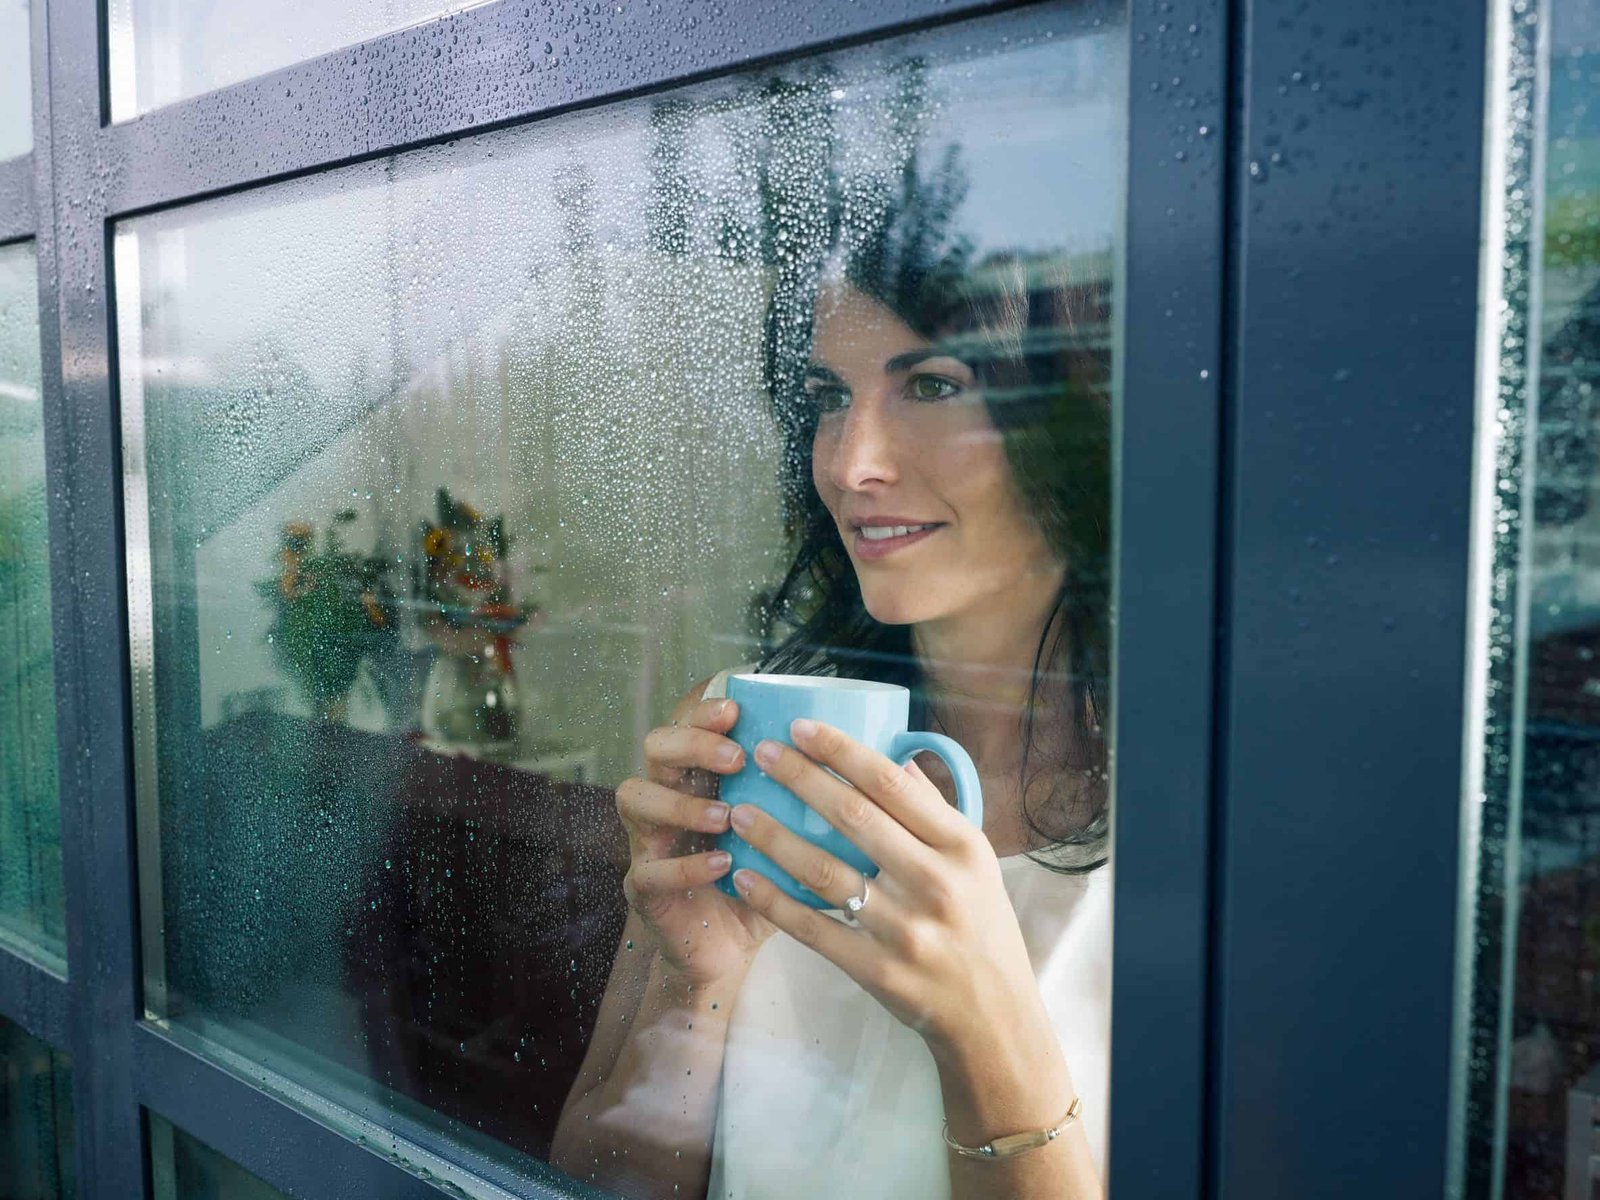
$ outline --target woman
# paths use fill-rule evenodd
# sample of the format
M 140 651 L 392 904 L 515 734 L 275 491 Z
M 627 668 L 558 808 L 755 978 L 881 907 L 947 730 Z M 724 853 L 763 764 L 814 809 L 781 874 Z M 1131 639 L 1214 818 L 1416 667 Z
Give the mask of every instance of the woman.
M 848 247 L 819 287 L 780 282 L 768 326 L 769 378 L 788 442 L 790 525 L 802 547 L 776 605 L 798 628 L 761 663 L 761 670 L 851 675 L 902 682 L 913 688 L 913 724 L 948 732 L 972 753 L 985 791 L 985 828 L 974 830 L 950 807 L 951 781 L 935 758 L 900 768 L 828 726 L 792 728 L 792 746 L 762 743 L 756 763 L 863 846 L 883 869 L 871 882 L 747 805 L 731 811 L 716 799 L 718 778 L 744 767 L 743 751 L 726 736 L 739 714 L 721 694 L 727 672 L 696 686 L 646 741 L 647 778 L 628 780 L 617 794 L 633 857 L 626 888 L 631 910 L 591 1045 L 557 1132 L 551 1161 L 571 1174 L 635 1196 L 808 1197 L 823 1195 L 1085 1198 L 1102 1196 L 1109 999 L 1109 892 L 1103 733 L 1109 444 L 1104 355 L 1079 348 L 1071 291 L 1016 259 L 973 268 L 908 207 Z M 854 923 L 798 905 L 753 871 L 734 874 L 735 900 L 713 885 L 730 867 L 710 842 L 729 827 L 836 906 L 867 896 Z M 976 1158 L 957 1151 L 1040 1130 L 1057 1135 L 1016 1157 Z

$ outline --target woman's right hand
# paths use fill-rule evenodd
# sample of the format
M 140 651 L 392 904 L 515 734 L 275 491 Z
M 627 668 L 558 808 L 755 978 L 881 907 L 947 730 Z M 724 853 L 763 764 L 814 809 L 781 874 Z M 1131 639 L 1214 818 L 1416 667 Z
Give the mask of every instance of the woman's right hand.
M 729 807 L 717 800 L 721 777 L 744 766 L 744 750 L 725 735 L 737 720 L 737 703 L 731 700 L 699 700 L 673 723 L 653 729 L 645 738 L 646 778 L 630 777 L 616 790 L 617 807 L 629 837 L 631 864 L 623 885 L 628 902 L 655 935 L 664 967 L 700 987 L 739 978 L 775 926 L 745 904 L 726 895 L 714 885 L 730 868 L 727 856 L 713 847 L 714 836 L 729 829 Z

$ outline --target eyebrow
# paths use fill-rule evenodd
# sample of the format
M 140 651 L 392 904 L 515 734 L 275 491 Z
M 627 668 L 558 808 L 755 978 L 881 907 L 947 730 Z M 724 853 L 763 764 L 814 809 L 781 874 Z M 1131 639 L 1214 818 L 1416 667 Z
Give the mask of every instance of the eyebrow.
M 922 349 L 910 351 L 894 356 L 885 362 L 884 369 L 886 373 L 893 374 L 905 371 L 923 361 L 930 358 L 947 356 L 945 353 L 935 348 L 930 347 Z
M 904 352 L 885 361 L 883 369 L 886 374 L 893 374 L 905 371 L 930 358 L 943 357 L 951 357 L 948 351 L 933 347 Z M 843 378 L 822 362 L 810 362 L 805 373 L 807 379 L 815 379 L 826 382 L 843 384 Z

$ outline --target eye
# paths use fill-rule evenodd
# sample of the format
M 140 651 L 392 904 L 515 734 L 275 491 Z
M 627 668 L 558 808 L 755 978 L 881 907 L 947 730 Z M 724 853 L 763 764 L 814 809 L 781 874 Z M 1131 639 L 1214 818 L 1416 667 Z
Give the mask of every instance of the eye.
M 908 380 L 906 390 L 909 397 L 919 401 L 935 401 L 944 399 L 957 394 L 964 390 L 961 384 L 942 375 L 928 374 L 915 374 Z
M 851 398 L 849 390 L 843 386 L 828 384 L 815 384 L 807 388 L 807 393 L 819 413 L 825 414 L 841 411 L 848 406 Z

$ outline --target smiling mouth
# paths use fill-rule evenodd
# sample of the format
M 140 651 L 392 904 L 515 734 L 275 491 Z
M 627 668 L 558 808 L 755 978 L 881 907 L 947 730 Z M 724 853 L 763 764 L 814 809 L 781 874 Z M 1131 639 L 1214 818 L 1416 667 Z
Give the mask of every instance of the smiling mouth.
M 882 558 L 924 540 L 945 526 L 942 522 L 899 525 L 854 525 L 853 551 L 856 558 L 870 561 Z
M 854 528 L 859 536 L 868 541 L 880 541 L 937 528 L 940 523 L 922 523 L 924 524 L 891 526 L 883 525 L 859 525 Z

